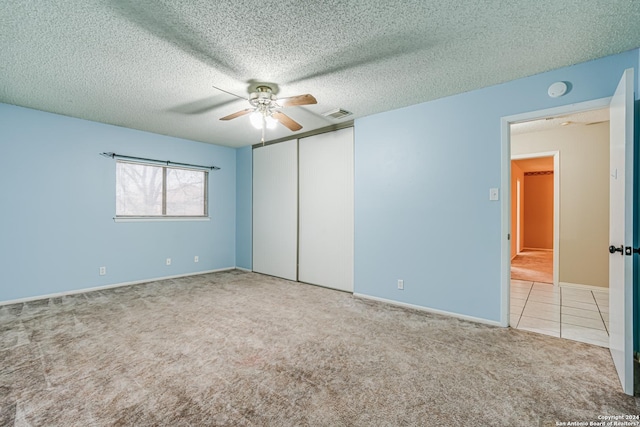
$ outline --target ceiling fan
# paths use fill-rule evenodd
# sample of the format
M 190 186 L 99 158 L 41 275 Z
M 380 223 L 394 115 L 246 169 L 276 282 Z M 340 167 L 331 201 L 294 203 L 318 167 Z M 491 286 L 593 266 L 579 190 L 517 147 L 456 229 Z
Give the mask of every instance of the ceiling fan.
M 278 122 L 293 131 L 298 131 L 303 127 L 290 117 L 280 111 L 280 109 L 288 107 L 316 104 L 318 102 L 313 95 L 307 94 L 278 99 L 275 94 L 271 86 L 264 84 L 259 84 L 247 99 L 251 107 L 220 118 L 220 120 L 227 121 L 249 114 L 251 122 L 256 128 L 264 130 L 265 128 L 274 129 Z M 242 99 L 246 99 L 239 96 L 221 89 L 216 88 Z

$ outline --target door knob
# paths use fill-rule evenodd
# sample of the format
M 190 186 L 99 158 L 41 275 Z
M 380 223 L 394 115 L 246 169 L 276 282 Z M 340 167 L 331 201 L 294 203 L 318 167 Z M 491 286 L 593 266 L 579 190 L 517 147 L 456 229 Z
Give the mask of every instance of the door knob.
M 613 254 L 616 252 L 620 252 L 621 255 L 625 254 L 624 253 L 624 247 L 622 244 L 620 247 L 616 247 L 612 245 L 609 248 L 609 253 Z

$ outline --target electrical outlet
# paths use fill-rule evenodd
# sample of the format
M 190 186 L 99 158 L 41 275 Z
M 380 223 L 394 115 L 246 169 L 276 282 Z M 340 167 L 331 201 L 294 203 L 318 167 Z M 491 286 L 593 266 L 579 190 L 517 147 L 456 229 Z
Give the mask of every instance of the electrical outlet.
M 166 265 L 169 266 L 171 265 L 171 258 L 167 258 L 166 261 Z
M 99 275 L 102 276 L 106 275 L 106 268 L 107 267 L 103 266 L 99 268 Z
M 199 256 L 196 255 L 194 258 L 194 262 L 197 263 L 199 262 Z
M 397 287 L 399 290 L 403 290 L 404 288 L 404 281 L 400 279 L 397 282 Z

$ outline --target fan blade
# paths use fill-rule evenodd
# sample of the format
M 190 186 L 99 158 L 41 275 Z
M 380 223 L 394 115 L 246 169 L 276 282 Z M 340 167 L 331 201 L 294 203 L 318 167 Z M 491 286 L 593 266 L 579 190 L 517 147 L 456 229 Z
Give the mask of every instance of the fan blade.
M 306 105 L 313 104 L 317 104 L 317 101 L 313 95 L 309 94 L 305 94 L 303 95 L 295 96 L 287 98 L 278 99 L 277 102 L 280 106 L 285 107 Z
M 302 126 L 288 116 L 280 112 L 275 111 L 272 115 L 272 117 L 288 128 L 292 131 L 296 131 L 302 129 Z
M 241 99 L 247 100 L 247 98 L 237 95 L 233 93 L 220 88 L 212 85 L 213 88 L 217 89 L 217 90 L 228 94 L 238 98 Z
M 224 117 L 220 118 L 220 120 L 231 120 L 241 116 L 245 115 L 254 111 L 254 108 L 247 108 L 249 109 L 242 110 Z

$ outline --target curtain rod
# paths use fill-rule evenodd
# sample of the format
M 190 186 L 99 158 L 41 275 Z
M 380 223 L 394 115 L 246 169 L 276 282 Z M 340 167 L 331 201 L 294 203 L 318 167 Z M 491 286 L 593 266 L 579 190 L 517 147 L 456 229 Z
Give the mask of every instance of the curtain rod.
M 138 157 L 129 156 L 117 154 L 113 152 L 104 152 L 99 154 L 102 156 L 115 159 L 122 159 L 143 161 L 169 165 L 175 165 L 180 166 L 201 168 L 215 170 L 220 170 L 220 167 L 214 166 L 208 166 L 198 165 L 183 163 L 169 161 L 165 161 Z

